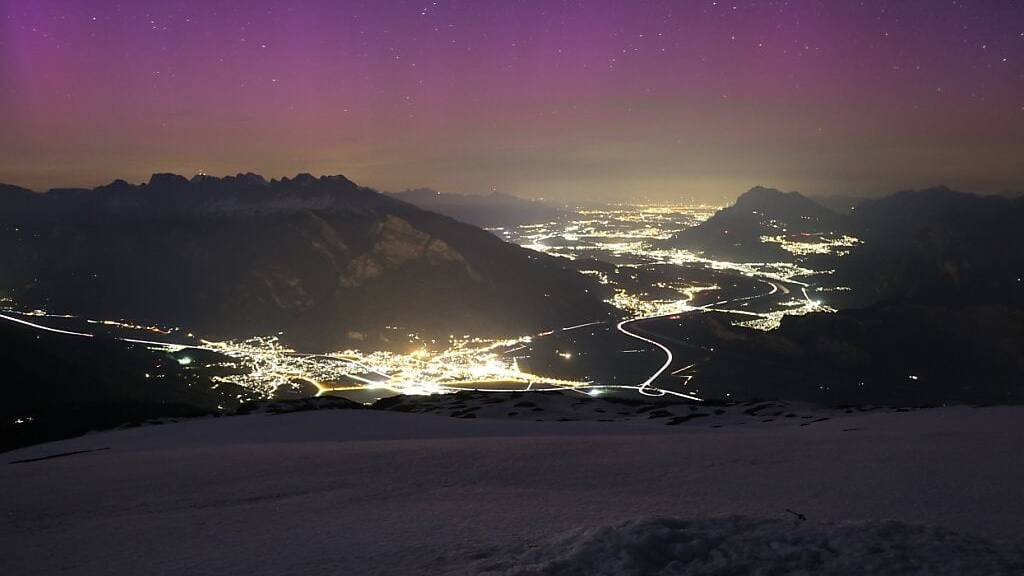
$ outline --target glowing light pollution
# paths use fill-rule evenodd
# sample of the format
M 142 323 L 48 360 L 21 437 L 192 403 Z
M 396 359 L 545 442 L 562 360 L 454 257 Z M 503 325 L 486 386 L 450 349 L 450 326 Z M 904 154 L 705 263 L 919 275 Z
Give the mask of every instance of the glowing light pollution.
M 535 249 L 572 258 L 598 249 L 636 263 L 613 266 L 618 273 L 665 265 L 682 265 L 724 271 L 756 279 L 769 288 L 754 294 L 719 300 L 719 286 L 685 281 L 658 282 L 655 287 L 672 297 L 659 297 L 619 285 L 599 271 L 591 271 L 615 290 L 610 302 L 627 317 L 616 325 L 619 332 L 663 351 L 669 359 L 644 381 L 627 385 L 533 373 L 519 365 L 520 353 L 540 339 L 604 324 L 600 321 L 565 327 L 539 334 L 501 339 L 453 337 L 446 343 L 426 343 L 413 333 L 407 338 L 420 347 L 409 353 L 349 350 L 326 354 L 308 354 L 283 346 L 275 336 L 256 337 L 240 341 L 211 341 L 177 328 L 165 328 L 118 320 L 85 319 L 86 325 L 117 328 L 139 335 L 121 339 L 178 354 L 177 361 L 187 367 L 195 362 L 189 351 L 213 351 L 227 358 L 207 367 L 227 368 L 230 375 L 214 376 L 213 381 L 240 385 L 244 390 L 238 399 L 267 398 L 302 385 L 312 387 L 309 394 L 357 394 L 363 402 L 396 394 L 448 393 L 466 389 L 486 391 L 574 391 L 585 395 L 625 389 L 647 395 L 700 399 L 685 387 L 692 377 L 682 374 L 683 392 L 653 385 L 671 364 L 672 351 L 628 328 L 634 320 L 713 310 L 736 315 L 736 324 L 762 329 L 776 328 L 784 316 L 832 310 L 807 292 L 818 289 L 804 281 L 829 271 L 816 271 L 788 262 L 742 263 L 713 260 L 682 249 L 654 247 L 681 227 L 698 224 L 714 213 L 714 207 L 670 205 L 637 205 L 583 211 L 571 219 L 494 231 Z M 57 328 L 51 322 L 76 318 L 42 311 L 17 311 L 14 301 L 0 301 L 0 319 L 47 331 L 90 338 L 91 333 Z M 798 255 L 834 251 L 842 256 L 844 249 L 858 241 L 853 237 L 834 235 L 795 238 L 767 236 L 766 241 L 777 242 Z M 760 312 L 743 308 L 743 304 L 777 294 L 788 295 Z M 550 247 L 544 240 L 555 237 L 580 241 L 571 247 Z M 709 303 L 696 307 L 694 300 L 705 293 L 713 297 Z M 561 350 L 557 355 L 570 363 L 575 355 Z
M 388 189 L 427 185 L 458 192 L 502 190 L 535 197 L 725 201 L 755 182 L 811 192 L 871 193 L 940 183 L 986 192 L 1020 186 L 1024 170 L 1017 153 L 1024 144 L 1024 3 L 1012 0 L 944 2 L 912 0 L 902 2 L 746 1 L 404 1 L 253 0 L 248 2 L 51 0 L 0 0 L 0 181 L 35 187 L 100 184 L 122 176 L 142 180 L 155 171 L 230 173 L 252 170 L 271 176 L 308 172 L 346 174 L 359 182 Z

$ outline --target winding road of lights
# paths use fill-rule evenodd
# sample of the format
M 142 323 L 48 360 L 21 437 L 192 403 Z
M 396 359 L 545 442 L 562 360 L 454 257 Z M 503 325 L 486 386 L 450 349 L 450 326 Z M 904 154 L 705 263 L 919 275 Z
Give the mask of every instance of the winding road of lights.
M 376 391 L 375 395 L 448 393 L 468 389 L 483 391 L 572 391 L 593 396 L 615 391 L 635 391 L 646 396 L 699 400 L 699 396 L 653 386 L 675 362 L 670 348 L 636 332 L 632 325 L 643 320 L 704 311 L 723 311 L 747 318 L 736 323 L 765 330 L 776 327 L 785 315 L 832 310 L 808 296 L 806 279 L 820 273 L 789 263 L 737 263 L 710 259 L 686 250 L 651 247 L 655 241 L 670 238 L 676 231 L 701 222 L 714 213 L 715 207 L 656 205 L 652 206 L 615 206 L 601 210 L 582 210 L 574 220 L 522 226 L 494 231 L 508 240 L 537 251 L 570 258 L 598 250 L 640 262 L 626 266 L 683 265 L 729 271 L 757 279 L 771 286 L 770 292 L 694 307 L 690 304 L 699 293 L 717 290 L 719 286 L 659 285 L 660 289 L 677 291 L 678 298 L 657 299 L 645 294 L 633 294 L 600 271 L 587 271 L 604 284 L 613 286 L 614 296 L 608 301 L 628 317 L 615 326 L 620 332 L 666 354 L 665 362 L 642 382 L 631 386 L 558 379 L 521 370 L 515 354 L 534 341 L 557 331 L 508 339 L 453 338 L 441 351 L 422 348 L 407 354 L 348 350 L 325 354 L 304 354 L 282 345 L 275 336 L 259 337 L 238 341 L 171 342 L 181 330 L 139 325 L 122 321 L 88 319 L 86 323 L 152 333 L 161 340 L 125 338 L 121 340 L 173 353 L 181 366 L 195 366 L 199 361 L 182 351 L 203 350 L 217 353 L 226 359 L 216 366 L 233 369 L 239 374 L 212 377 L 215 382 L 237 384 L 258 397 L 271 398 L 277 390 L 303 384 L 315 386 L 317 395 L 359 390 Z M 795 254 L 842 253 L 858 240 L 847 236 L 825 236 L 798 240 L 780 236 L 764 238 Z M 43 331 L 79 337 L 94 337 L 92 333 L 60 329 L 40 323 L 45 319 L 74 318 L 40 311 L 16 312 L 12 301 L 6 299 L 0 319 Z M 727 308 L 732 303 L 775 295 L 781 290 L 794 296 L 767 313 Z M 689 381 L 690 365 L 668 375 Z M 559 329 L 566 331 L 604 323 L 592 322 Z M 566 350 L 561 356 L 570 362 L 574 355 Z

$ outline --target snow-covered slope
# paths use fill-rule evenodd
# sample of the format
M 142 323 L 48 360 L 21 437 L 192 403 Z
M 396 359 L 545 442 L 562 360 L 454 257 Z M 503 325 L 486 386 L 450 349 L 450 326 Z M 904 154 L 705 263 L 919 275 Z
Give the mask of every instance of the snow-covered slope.
M 755 423 L 806 426 L 829 420 L 867 412 L 896 410 L 905 411 L 910 409 L 869 406 L 829 409 L 806 403 L 773 401 L 719 402 L 686 401 L 671 397 L 652 397 L 648 400 L 603 397 L 599 399 L 577 392 L 491 392 L 464 391 L 453 394 L 435 394 L 427 396 L 396 396 L 375 402 L 373 408 L 405 412 L 445 415 L 456 418 L 493 418 L 540 422 L 556 421 L 645 422 L 675 426 L 684 425 L 717 428 Z M 302 408 L 302 403 L 287 403 L 283 408 L 293 405 Z
M 327 410 L 208 419 L 100 433 L 5 453 L 0 469 L 0 574 L 472 574 L 476 573 L 593 574 L 588 565 L 623 574 L 720 574 L 717 568 L 756 552 L 765 565 L 814 573 L 843 573 L 850 565 L 865 573 L 894 573 L 892 567 L 936 568 L 931 573 L 1013 573 L 1019 569 L 1020 518 L 1024 517 L 1023 407 L 958 407 L 915 411 L 852 413 L 800 427 L 801 419 L 764 423 L 751 419 L 714 429 L 709 417 L 667 427 L 664 420 L 541 422 L 479 417 L 474 419 L 372 410 Z M 864 559 L 876 550 L 888 562 L 870 564 Z M 793 546 L 809 551 L 794 560 Z
M 937 527 L 912 525 L 894 521 L 828 523 L 800 521 L 798 515 L 796 521 L 726 517 L 692 520 L 668 518 L 645 519 L 574 531 L 536 546 L 499 553 L 461 568 L 460 572 L 471 574 L 536 576 L 556 574 L 562 576 L 687 575 L 784 574 L 875 575 L 900 575 L 915 574 L 965 576 L 1019 575 L 1024 568 L 1024 555 L 1010 546 L 998 546 L 977 537 L 966 536 Z

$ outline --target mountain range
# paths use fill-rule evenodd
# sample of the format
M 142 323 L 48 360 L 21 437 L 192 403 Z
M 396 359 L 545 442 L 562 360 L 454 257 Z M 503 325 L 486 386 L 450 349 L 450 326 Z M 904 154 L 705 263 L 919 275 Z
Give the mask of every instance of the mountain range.
M 876 199 L 862 200 L 847 214 L 836 213 L 797 193 L 757 187 L 740 196 L 736 202 L 697 226 L 677 233 L 668 243 L 673 246 L 692 249 L 722 259 L 749 262 L 778 261 L 813 262 L 812 268 L 835 271 L 820 282 L 852 289 L 835 295 L 839 306 L 863 306 L 882 301 L 906 300 L 931 305 L 997 304 L 1024 307 L 1024 249 L 1024 197 L 981 196 L 940 187 L 914 191 L 902 191 Z M 764 237 L 783 236 L 795 240 L 842 236 L 854 236 L 858 243 L 842 254 L 797 255 L 782 249 L 778 243 L 764 241 Z
M 780 327 L 770 332 L 735 326 L 712 314 L 693 317 L 689 328 L 699 343 L 716 351 L 701 362 L 695 383 L 704 399 L 756 398 L 798 400 L 827 405 L 881 405 L 912 406 L 969 403 L 1018 404 L 1024 402 L 1024 310 L 994 305 L 957 307 L 900 302 L 875 304 L 868 307 L 784 318 Z
M 0 187 L 0 265 L 0 295 L 21 305 L 102 318 L 123 318 L 182 327 L 211 338 L 237 338 L 280 333 L 286 342 L 314 350 L 353 345 L 376 348 L 407 348 L 409 332 L 439 339 L 455 333 L 493 336 L 530 333 L 541 329 L 605 318 L 610 312 L 596 283 L 570 269 L 566 261 L 519 248 L 473 226 L 362 187 L 341 176 L 314 177 L 307 174 L 270 181 L 252 173 L 222 178 L 155 174 L 146 184 L 134 185 L 120 180 L 94 189 L 55 189 L 43 194 L 11 186 Z
M 700 365 L 699 386 L 705 398 L 768 397 L 836 404 L 875 404 L 922 405 L 965 402 L 1019 403 L 1024 401 L 1024 347 L 1024 218 L 1024 198 L 973 195 L 940 187 L 899 193 L 859 202 L 848 214 L 835 214 L 798 194 L 757 187 L 697 227 L 677 234 L 672 243 L 719 257 L 751 262 L 768 259 L 791 260 L 830 272 L 811 279 L 818 286 L 849 289 L 829 292 L 826 303 L 840 311 L 785 318 L 777 330 L 766 332 L 733 326 L 711 314 L 694 318 L 689 328 L 699 334 L 697 340 L 717 351 Z M 762 237 L 781 233 L 793 238 L 850 235 L 859 241 L 843 254 L 798 255 L 776 251 L 778 244 L 762 241 Z
M 82 434 L 88 431 L 167 417 L 194 417 L 234 409 L 241 401 L 254 398 L 252 392 L 234 384 L 213 381 L 211 376 L 228 374 L 231 369 L 219 368 L 215 371 L 195 365 L 184 366 L 170 353 L 151 350 L 144 346 L 101 336 L 89 338 L 36 330 L 8 322 L 0 322 L 0 359 L 5 370 L 0 386 L 4 401 L 0 407 L 0 451 L 27 444 Z M 231 358 L 219 357 L 217 363 L 229 363 Z
M 792 255 L 775 243 L 762 242 L 762 237 L 792 234 L 818 234 L 837 230 L 843 228 L 844 218 L 797 192 L 784 193 L 774 189 L 757 186 L 739 196 L 734 204 L 719 211 L 700 225 L 680 231 L 669 240 L 668 244 L 708 253 L 727 260 L 754 261 L 774 261 L 791 259 Z
M 847 304 L 861 306 L 878 301 L 912 301 L 932 305 L 955 306 L 994 304 L 1024 308 L 1024 208 L 1024 197 L 1010 198 L 1003 196 L 980 196 L 939 187 L 924 190 L 899 192 L 885 197 L 860 203 L 849 218 L 850 231 L 863 242 L 836 263 L 833 282 L 852 287 Z
M 388 194 L 393 197 L 431 211 L 446 215 L 461 221 L 485 228 L 493 228 L 549 222 L 564 217 L 566 212 L 539 201 L 525 199 L 507 194 L 495 192 L 485 195 L 442 193 L 429 188 L 419 188 Z

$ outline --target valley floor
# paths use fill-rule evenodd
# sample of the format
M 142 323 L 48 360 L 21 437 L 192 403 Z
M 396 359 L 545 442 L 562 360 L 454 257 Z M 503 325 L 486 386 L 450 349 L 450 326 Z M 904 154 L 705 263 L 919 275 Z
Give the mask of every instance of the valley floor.
M 915 566 L 928 573 L 1011 573 L 1024 568 L 1019 551 L 1024 504 L 1024 407 L 953 407 L 903 412 L 829 413 L 829 420 L 775 420 L 729 417 L 720 428 L 708 417 L 674 426 L 648 420 L 548 422 L 362 410 L 332 410 L 215 418 L 105 432 L 0 454 L 0 573 L 7 574 L 549 574 L 715 574 L 714 567 L 767 551 L 779 570 L 848 573 L 900 573 Z M 672 564 L 670 553 L 699 556 L 700 567 Z

